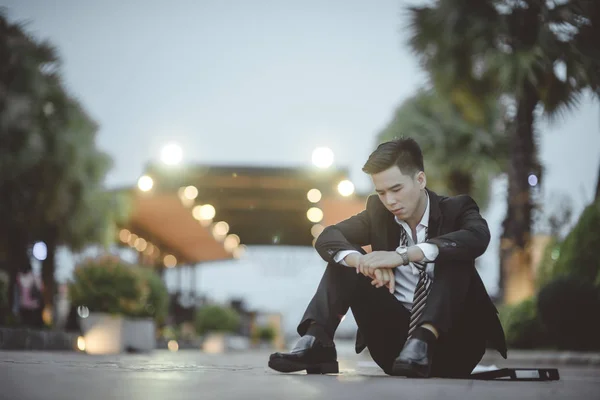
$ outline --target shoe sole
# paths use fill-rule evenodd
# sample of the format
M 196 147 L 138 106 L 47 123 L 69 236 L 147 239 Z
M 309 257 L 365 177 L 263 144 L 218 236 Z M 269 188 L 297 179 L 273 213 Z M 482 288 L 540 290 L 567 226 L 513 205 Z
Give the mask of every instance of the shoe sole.
M 338 362 L 321 363 L 314 365 L 307 365 L 309 364 L 295 362 L 281 358 L 276 358 L 269 360 L 268 366 L 274 370 L 285 373 L 296 372 L 306 370 L 307 374 L 335 374 L 339 373 L 339 367 Z
M 428 378 L 430 375 L 430 370 L 429 366 L 422 366 L 414 363 L 394 362 L 392 370 L 392 375 L 397 376 L 404 376 L 410 378 Z

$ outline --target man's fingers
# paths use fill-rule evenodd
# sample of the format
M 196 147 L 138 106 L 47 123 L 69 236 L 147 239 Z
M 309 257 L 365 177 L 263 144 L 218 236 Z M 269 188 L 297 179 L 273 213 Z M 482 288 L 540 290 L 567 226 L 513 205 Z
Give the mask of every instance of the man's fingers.
M 374 273 L 375 279 L 379 281 L 382 281 L 382 271 L 378 270 L 375 270 Z M 374 272 L 370 271 L 368 272 L 372 273 Z
M 392 293 L 392 295 L 395 291 L 395 278 L 393 274 L 390 280 L 389 285 L 390 293 Z

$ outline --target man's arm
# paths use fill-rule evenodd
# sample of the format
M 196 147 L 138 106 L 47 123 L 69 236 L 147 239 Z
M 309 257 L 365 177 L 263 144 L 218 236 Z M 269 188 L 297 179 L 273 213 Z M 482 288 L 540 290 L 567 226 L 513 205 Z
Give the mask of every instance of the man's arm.
M 327 262 L 339 262 L 342 260 L 334 260 L 334 256 L 340 251 L 355 250 L 360 247 L 371 244 L 370 235 L 370 218 L 366 209 L 365 210 L 337 224 L 325 228 L 316 241 L 315 248 L 320 256 Z M 371 196 L 367 201 L 367 205 L 372 200 Z
M 439 251 L 435 261 L 470 261 L 475 259 L 484 253 L 490 241 L 490 234 L 487 222 L 483 218 L 480 214 L 478 206 L 472 198 L 466 195 L 462 195 L 463 201 L 463 205 L 461 209 L 457 220 L 458 230 L 430 239 L 425 243 L 431 243 L 436 245 Z

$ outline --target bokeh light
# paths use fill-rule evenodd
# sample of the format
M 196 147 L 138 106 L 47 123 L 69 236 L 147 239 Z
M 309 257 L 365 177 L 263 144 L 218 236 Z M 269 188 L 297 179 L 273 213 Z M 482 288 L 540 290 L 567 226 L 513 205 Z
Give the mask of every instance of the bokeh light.
M 226 251 L 231 252 L 233 252 L 236 247 L 240 244 L 240 239 L 238 235 L 234 234 L 229 234 L 225 239 L 223 244 Z
M 307 194 L 307 199 L 312 203 L 317 203 L 321 200 L 322 196 L 321 192 L 318 189 L 314 188 L 310 190 L 309 190 Z
M 34 244 L 32 251 L 33 255 L 37 260 L 42 261 L 46 260 L 47 254 L 47 247 L 45 243 L 43 242 L 38 242 Z
M 142 175 L 138 180 L 138 187 L 141 191 L 146 192 L 150 191 L 153 187 L 154 182 L 152 178 L 151 177 L 147 175 Z
M 530 174 L 528 178 L 528 182 L 531 187 L 533 187 L 537 186 L 538 182 L 538 179 L 536 175 L 532 174 Z
M 179 350 L 179 346 L 177 341 L 175 340 L 169 340 L 167 345 L 168 349 L 172 352 L 176 352 Z
M 206 221 L 211 220 L 215 217 L 216 213 L 215 209 L 212 205 L 208 204 L 203 204 L 205 205 L 199 205 L 194 207 L 192 211 L 193 217 L 198 220 L 201 221 Z
M 177 262 L 177 260 L 175 256 L 169 254 L 164 257 L 163 262 L 166 268 L 172 268 L 176 266 Z
M 351 181 L 347 180 L 342 180 L 338 185 L 338 191 L 341 195 L 345 197 L 349 196 L 353 194 L 355 189 L 354 185 Z
M 182 159 L 182 149 L 178 144 L 174 143 L 169 143 L 162 149 L 161 154 L 161 161 L 168 165 L 176 165 L 180 163 Z
M 319 208 L 315 207 L 311 207 L 307 212 L 307 216 L 308 220 L 314 223 L 319 223 L 323 218 L 323 211 Z
M 82 306 L 78 306 L 77 311 L 79 317 L 82 318 L 88 318 L 90 313 L 88 307 L 81 305 Z
M 85 341 L 84 337 L 80 336 L 77 339 L 77 348 L 81 351 L 85 351 L 86 347 Z
M 313 151 L 312 156 L 312 160 L 313 164 L 319 168 L 326 168 L 330 167 L 333 163 L 334 159 L 334 155 L 332 150 L 326 147 L 318 147 Z
M 229 227 L 228 223 L 224 221 L 221 221 L 216 223 L 213 227 L 212 232 L 215 239 L 219 240 L 223 240 L 229 231 Z
M 119 233 L 119 238 L 122 242 L 127 243 L 129 242 L 131 236 L 131 232 L 130 231 L 126 229 L 122 229 Z
M 188 186 L 184 189 L 183 193 L 184 197 L 190 200 L 195 200 L 198 195 L 198 189 L 194 186 Z

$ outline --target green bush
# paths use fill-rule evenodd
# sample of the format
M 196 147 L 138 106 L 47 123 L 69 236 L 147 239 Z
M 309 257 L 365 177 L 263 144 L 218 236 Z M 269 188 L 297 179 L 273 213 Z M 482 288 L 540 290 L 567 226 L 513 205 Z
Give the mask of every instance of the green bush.
M 590 282 L 577 278 L 558 278 L 545 286 L 538 294 L 537 306 L 540 318 L 547 332 L 552 344 L 562 350 L 600 350 L 600 344 L 598 340 L 600 336 L 600 291 Z
M 267 341 L 273 341 L 276 335 L 276 330 L 273 326 L 269 325 L 265 326 L 258 326 L 255 330 L 253 334 L 253 338 L 256 340 Z
M 74 279 L 69 285 L 69 296 L 72 303 L 77 306 L 84 305 L 92 312 L 101 312 L 131 316 L 141 315 L 146 304 L 150 291 L 149 285 L 133 267 L 116 257 L 112 256 L 105 256 L 93 259 L 87 259 L 77 266 L 74 272 Z
M 555 270 L 555 266 L 560 254 L 560 248 L 561 242 L 557 238 L 553 237 L 548 243 L 545 248 L 537 268 L 535 279 L 535 285 L 538 290 L 551 281 L 556 273 Z
M 560 253 L 558 258 L 552 269 L 550 279 L 567 276 L 580 278 L 586 281 L 594 283 L 597 287 L 600 286 L 600 258 L 598 255 L 598 249 L 600 249 L 600 201 L 588 206 L 581 215 L 577 223 L 560 246 Z
M 505 331 L 507 346 L 511 348 L 529 349 L 543 347 L 548 344 L 547 337 L 537 311 L 536 299 L 532 297 L 518 304 L 510 306 L 506 305 L 500 308 L 500 318 Z
M 159 275 L 150 268 L 144 267 L 137 267 L 133 270 L 138 274 L 148 287 L 149 291 L 147 298 L 146 303 L 137 315 L 136 313 L 134 316 L 148 318 L 153 318 L 159 325 L 163 323 L 168 315 L 169 297 L 167 288 Z
M 240 316 L 233 308 L 216 305 L 208 305 L 199 309 L 196 314 L 195 321 L 196 329 L 197 333 L 201 335 L 210 332 L 233 332 L 237 330 L 240 324 Z

